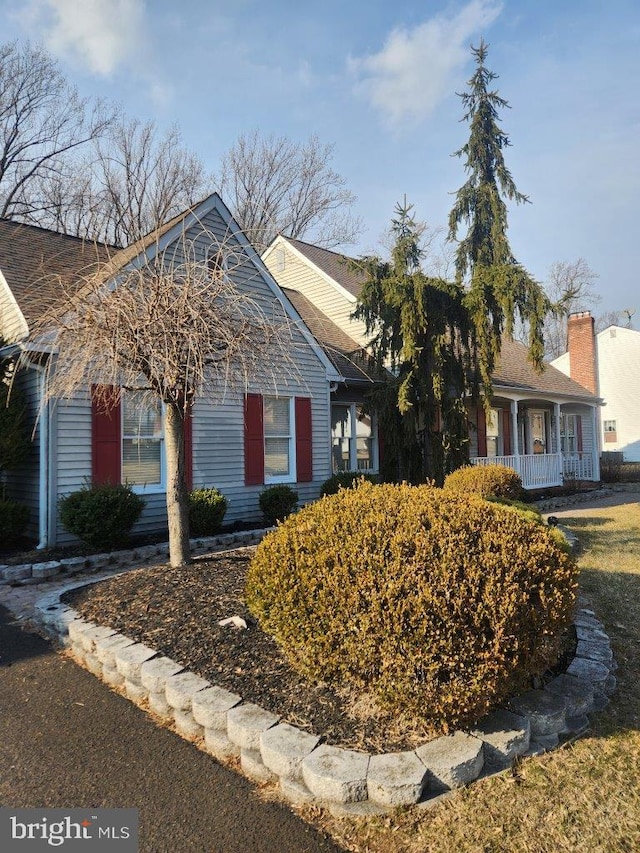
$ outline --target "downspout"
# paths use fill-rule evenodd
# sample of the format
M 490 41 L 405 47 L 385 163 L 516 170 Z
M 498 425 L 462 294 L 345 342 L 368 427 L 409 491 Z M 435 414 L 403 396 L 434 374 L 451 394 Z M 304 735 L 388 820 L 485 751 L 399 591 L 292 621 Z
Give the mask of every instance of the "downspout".
M 46 399 L 46 371 L 42 366 L 32 363 L 31 366 L 40 376 L 41 411 L 40 418 L 39 465 L 39 541 L 36 547 L 37 550 L 45 550 L 49 544 L 49 403 Z

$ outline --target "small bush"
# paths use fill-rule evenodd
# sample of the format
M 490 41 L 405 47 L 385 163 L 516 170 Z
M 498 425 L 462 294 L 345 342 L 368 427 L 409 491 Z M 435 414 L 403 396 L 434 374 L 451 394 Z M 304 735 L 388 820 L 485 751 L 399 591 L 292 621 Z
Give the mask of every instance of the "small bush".
M 522 688 L 557 659 L 562 631 L 570 621 L 577 588 L 577 570 L 572 560 L 556 546 L 547 526 L 525 520 L 518 512 L 472 496 L 461 496 L 428 486 L 374 485 L 365 482 L 302 508 L 261 541 L 248 570 L 246 600 L 251 611 L 282 648 L 292 666 L 313 680 L 372 692 L 382 705 L 397 714 L 407 714 L 436 732 L 472 723 Z
M 209 536 L 218 532 L 222 525 L 228 506 L 227 498 L 215 488 L 202 488 L 191 492 L 189 496 L 189 513 L 190 535 L 195 536 Z
M 0 499 L 0 542 L 9 544 L 19 538 L 23 533 L 28 522 L 30 513 L 29 509 L 26 505 L 7 499 Z
M 485 498 L 489 496 L 514 500 L 520 500 L 523 492 L 521 477 L 511 468 L 499 465 L 489 466 L 465 466 L 449 474 L 445 479 L 443 488 L 447 491 L 459 492 L 466 494 L 477 494 Z
M 337 493 L 340 488 L 350 488 L 363 479 L 372 483 L 376 483 L 378 479 L 376 475 L 370 474 L 365 474 L 358 472 L 338 472 L 326 480 L 322 485 L 320 495 L 323 496 Z
M 291 514 L 296 507 L 298 499 L 298 492 L 294 489 L 286 485 L 274 485 L 264 490 L 260 495 L 259 500 L 259 504 L 264 516 L 264 521 L 267 526 L 271 526 L 284 519 Z
M 131 530 L 141 514 L 145 501 L 127 485 L 99 485 L 85 487 L 60 499 L 59 504 L 60 519 L 65 529 L 93 547 L 108 550 L 126 544 Z

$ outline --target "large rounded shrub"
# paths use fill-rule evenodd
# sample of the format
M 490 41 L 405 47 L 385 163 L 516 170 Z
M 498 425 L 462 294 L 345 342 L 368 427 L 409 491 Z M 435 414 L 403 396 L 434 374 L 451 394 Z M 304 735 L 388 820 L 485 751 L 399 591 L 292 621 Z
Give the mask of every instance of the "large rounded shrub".
M 553 541 L 546 528 L 523 518 L 520 514 L 478 498 L 451 494 L 428 486 L 374 485 L 365 482 L 301 509 L 261 542 L 251 563 L 247 583 L 247 603 L 265 631 L 273 635 L 294 667 L 310 678 L 338 686 L 346 684 L 372 692 L 385 708 L 412 716 L 437 731 L 474 721 L 519 689 L 556 659 L 562 630 L 569 622 L 575 600 L 577 571 L 573 562 Z
M 124 485 L 106 485 L 88 486 L 61 498 L 59 502 L 60 520 L 65 529 L 93 547 L 103 549 L 111 549 L 126 544 L 130 533 L 145 505 L 144 499 L 132 491 L 131 487 Z
M 514 470 L 506 466 L 499 465 L 479 466 L 463 466 L 446 476 L 443 486 L 444 490 L 467 494 L 477 494 L 483 497 L 491 497 L 519 500 L 523 494 L 522 482 L 519 474 Z

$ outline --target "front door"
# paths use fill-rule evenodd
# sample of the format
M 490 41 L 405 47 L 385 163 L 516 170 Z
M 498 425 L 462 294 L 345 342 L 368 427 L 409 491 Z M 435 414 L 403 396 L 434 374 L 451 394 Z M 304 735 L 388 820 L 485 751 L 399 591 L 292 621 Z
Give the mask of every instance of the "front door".
M 546 419 L 545 411 L 540 411 L 530 410 L 529 415 L 530 452 L 536 454 L 542 454 L 547 452 Z

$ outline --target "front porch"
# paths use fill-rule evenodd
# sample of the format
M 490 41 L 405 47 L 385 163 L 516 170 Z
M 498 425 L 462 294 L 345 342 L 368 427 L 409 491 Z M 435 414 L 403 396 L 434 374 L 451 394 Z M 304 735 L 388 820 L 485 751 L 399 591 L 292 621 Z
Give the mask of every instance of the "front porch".
M 471 449 L 471 463 L 479 466 L 502 465 L 518 471 L 524 488 L 532 490 L 560 486 L 568 480 L 591 481 L 597 482 L 600 478 L 597 438 L 597 406 L 570 400 L 544 400 L 533 398 L 519 398 L 503 392 L 493 402 L 493 407 L 487 415 L 482 407 L 477 411 L 477 427 L 476 438 Z
M 524 489 L 536 489 L 562 485 L 567 480 L 596 481 L 600 478 L 594 474 L 596 462 L 592 453 L 577 452 L 575 453 L 555 453 L 533 454 L 487 457 L 479 457 L 471 460 L 471 464 L 484 466 L 491 465 L 501 465 L 514 469 L 520 475 Z

